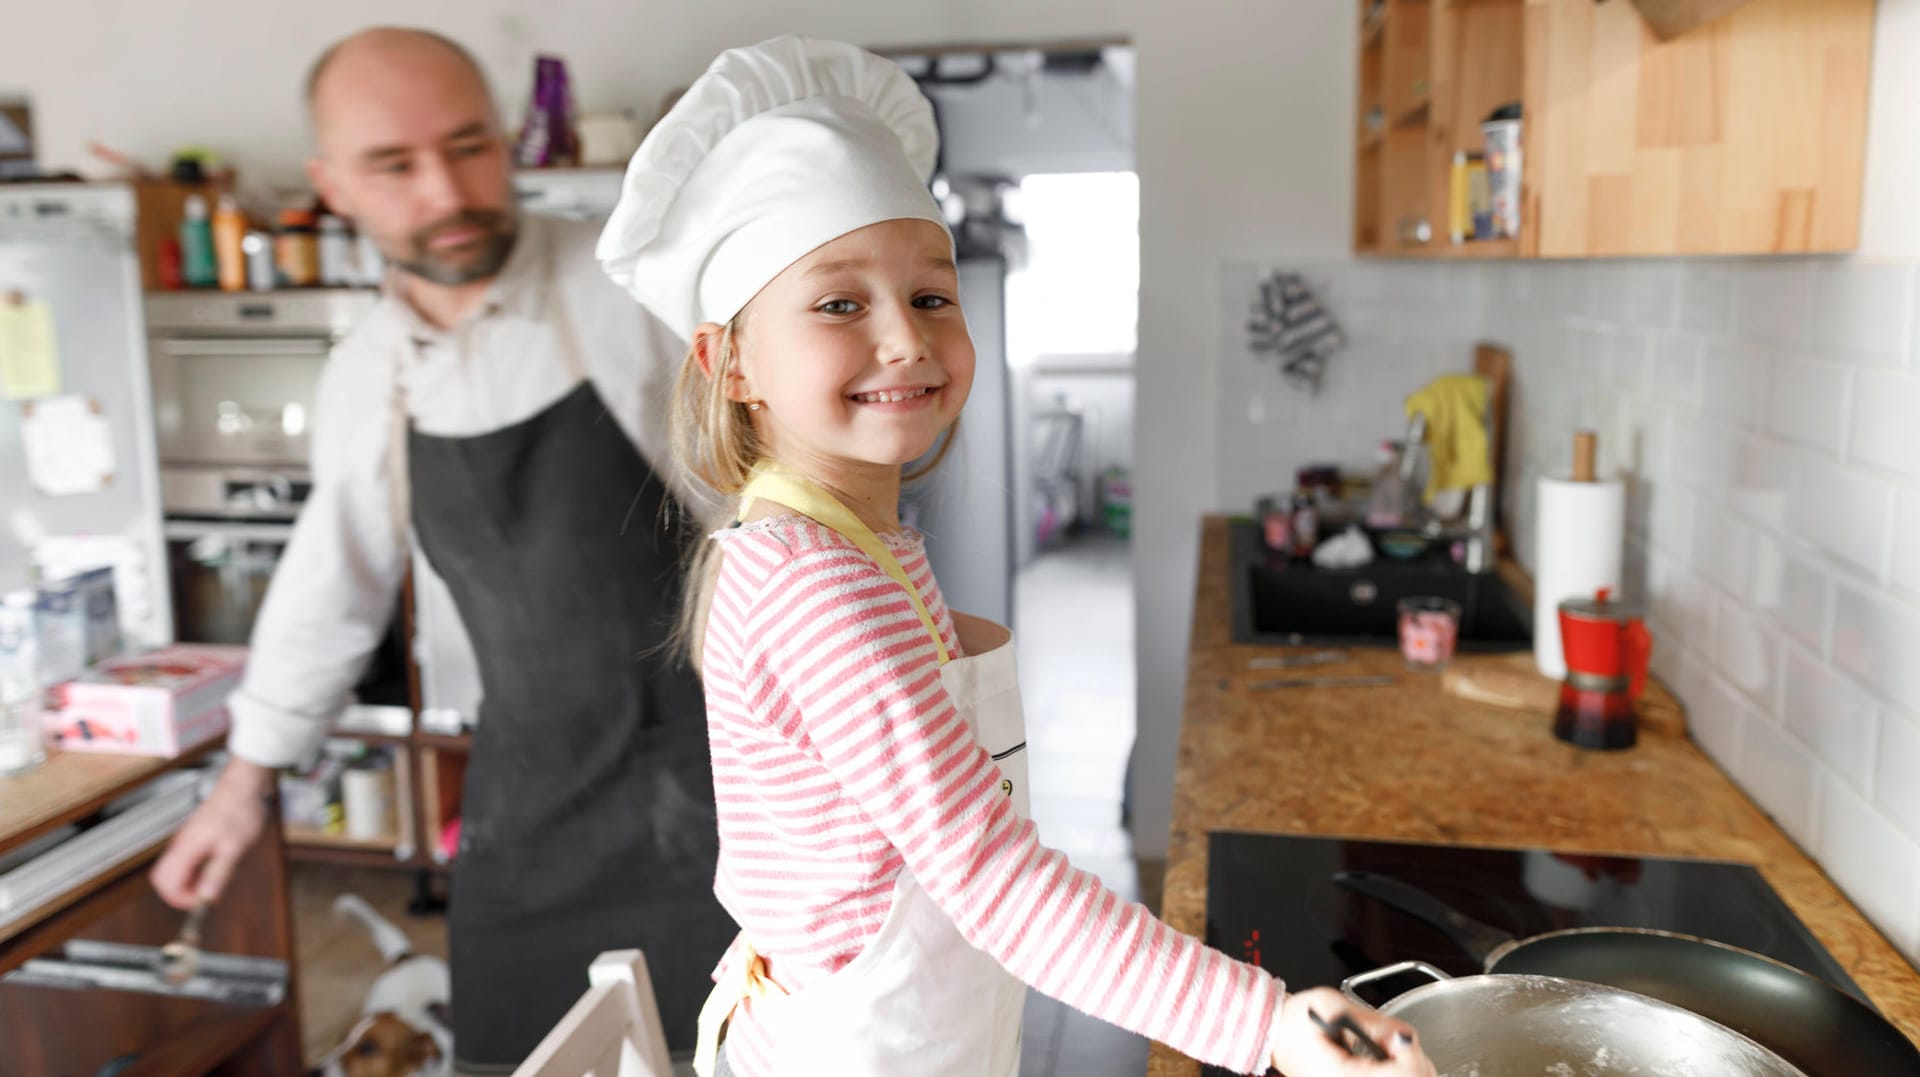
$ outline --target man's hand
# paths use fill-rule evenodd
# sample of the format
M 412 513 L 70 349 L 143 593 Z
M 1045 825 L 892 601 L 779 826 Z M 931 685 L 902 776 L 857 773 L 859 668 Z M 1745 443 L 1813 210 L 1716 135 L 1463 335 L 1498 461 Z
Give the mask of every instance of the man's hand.
M 267 800 L 276 780 L 274 770 L 236 758 L 231 759 L 206 800 L 189 816 L 153 869 L 151 879 L 158 895 L 171 906 L 187 911 L 200 901 L 213 902 L 220 897 L 236 865 L 262 833 L 267 819 Z

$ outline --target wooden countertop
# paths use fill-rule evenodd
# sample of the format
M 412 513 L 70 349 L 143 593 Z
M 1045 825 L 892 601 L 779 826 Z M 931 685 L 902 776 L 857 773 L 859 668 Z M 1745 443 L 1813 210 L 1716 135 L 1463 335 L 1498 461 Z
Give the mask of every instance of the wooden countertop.
M 1394 686 L 1249 692 L 1246 683 L 1276 674 L 1248 670 L 1248 659 L 1286 649 L 1232 643 L 1227 518 L 1204 519 L 1162 915 L 1175 928 L 1197 936 L 1204 934 L 1208 832 L 1216 829 L 1632 855 L 1694 856 L 1751 862 L 1885 1015 L 1920 1044 L 1920 975 L 1723 772 L 1686 737 L 1644 729 L 1635 749 L 1617 753 L 1585 752 L 1552 738 L 1549 719 L 1458 699 L 1439 690 L 1437 677 L 1406 674 Z M 1301 672 L 1332 674 L 1403 672 L 1397 650 L 1354 649 L 1350 662 Z M 1156 1043 L 1149 1060 L 1148 1077 L 1196 1077 L 1199 1065 Z M 1666 688 L 1650 682 L 1649 695 L 1670 704 Z M 1461 664 L 1499 660 L 1467 655 Z
M 75 819 L 86 816 L 165 771 L 196 762 L 222 746 L 226 738 L 219 736 L 182 754 L 160 758 L 143 756 L 68 752 L 50 749 L 46 763 L 21 773 L 0 778 L 0 852 L 4 852 Z

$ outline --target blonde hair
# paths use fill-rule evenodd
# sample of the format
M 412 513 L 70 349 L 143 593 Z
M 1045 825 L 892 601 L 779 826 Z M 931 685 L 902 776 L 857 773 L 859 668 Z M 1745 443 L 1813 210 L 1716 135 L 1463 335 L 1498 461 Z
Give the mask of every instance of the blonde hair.
M 726 397 L 726 378 L 739 354 L 736 342 L 747 318 L 744 310 L 722 326 L 711 375 L 701 366 L 698 343 L 691 343 L 674 387 L 670 416 L 671 445 L 675 459 L 691 476 L 727 503 L 736 503 L 757 468 L 769 455 L 754 425 L 749 406 Z M 693 544 L 687 560 L 682 603 L 673 636 L 674 648 L 687 657 L 696 672 L 702 669 L 705 626 L 723 556 L 722 546 L 708 538 Z M 959 428 L 958 416 L 947 429 L 931 459 L 923 467 L 902 474 L 902 482 L 912 482 L 932 472 L 948 454 Z

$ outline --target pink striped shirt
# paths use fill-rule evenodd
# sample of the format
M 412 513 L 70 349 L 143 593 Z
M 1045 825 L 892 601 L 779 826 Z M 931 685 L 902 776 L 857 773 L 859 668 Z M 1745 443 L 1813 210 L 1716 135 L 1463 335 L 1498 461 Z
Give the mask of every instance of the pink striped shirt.
M 767 961 L 769 974 L 791 992 L 818 981 L 856 958 L 887 917 L 895 878 L 905 869 L 974 944 L 1032 987 L 1095 1016 L 1237 1073 L 1263 1072 L 1282 987 L 1275 979 L 1164 925 L 1139 904 L 1125 902 L 1038 841 L 1036 827 L 1013 813 L 992 760 L 973 738 L 940 683 L 937 651 L 902 588 L 849 540 L 809 519 L 783 516 L 719 533 L 725 549 L 705 636 L 704 675 L 720 835 L 716 894 Z M 917 536 L 882 536 L 913 580 L 952 655 L 960 654 L 954 627 Z M 734 1018 L 726 1040 L 729 1063 L 744 1077 L 775 1074 L 778 1049 L 755 1024 L 750 1002 Z

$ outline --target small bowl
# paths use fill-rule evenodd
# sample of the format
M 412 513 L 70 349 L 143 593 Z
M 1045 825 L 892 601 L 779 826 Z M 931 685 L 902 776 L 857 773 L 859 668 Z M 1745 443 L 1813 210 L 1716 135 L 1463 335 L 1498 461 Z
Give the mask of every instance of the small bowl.
M 1382 554 L 1398 560 L 1408 560 L 1418 557 L 1429 548 L 1430 540 L 1417 532 L 1407 531 L 1393 531 L 1379 534 L 1374 542 Z

